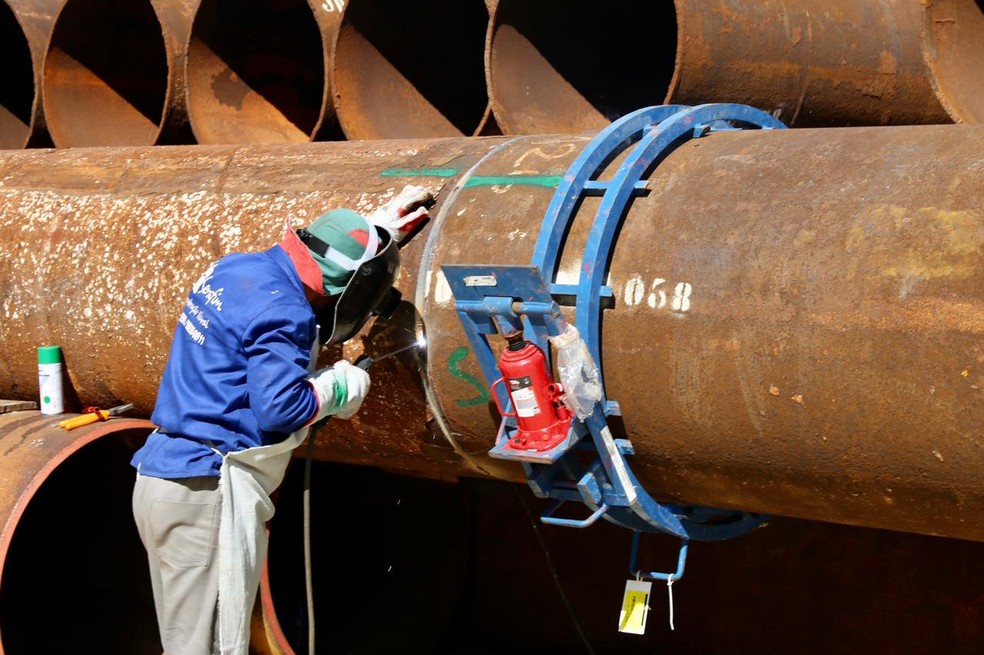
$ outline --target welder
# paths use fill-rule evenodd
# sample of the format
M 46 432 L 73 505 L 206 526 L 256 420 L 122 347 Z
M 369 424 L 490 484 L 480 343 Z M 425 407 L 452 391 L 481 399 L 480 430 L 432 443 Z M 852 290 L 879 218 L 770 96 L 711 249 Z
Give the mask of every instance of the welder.
M 229 254 L 210 266 L 192 286 L 179 319 L 151 419 L 157 427 L 131 461 L 138 471 L 133 496 L 133 515 L 148 556 L 161 639 L 166 655 L 246 654 L 249 640 L 249 622 L 267 546 L 264 524 L 273 516 L 272 492 L 281 482 L 293 450 L 305 439 L 311 425 L 328 416 L 349 419 L 358 411 L 371 385 L 368 372 L 344 360 L 313 372 L 319 346 L 343 342 L 358 332 L 371 315 L 384 313 L 398 294 L 392 287 L 399 269 L 398 243 L 427 217 L 428 193 L 418 187 L 409 187 L 368 217 L 346 209 L 331 210 L 300 231 L 287 227 L 282 242 L 263 252 Z

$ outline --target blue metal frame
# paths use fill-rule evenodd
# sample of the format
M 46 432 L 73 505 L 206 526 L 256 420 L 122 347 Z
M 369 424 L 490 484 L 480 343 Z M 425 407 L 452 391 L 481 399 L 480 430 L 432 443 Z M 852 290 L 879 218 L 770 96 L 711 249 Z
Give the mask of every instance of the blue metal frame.
M 510 407 L 509 395 L 493 383 L 501 377 L 487 336 L 519 328 L 549 356 L 548 337 L 559 334 L 567 327 L 553 295 L 575 296 L 576 325 L 596 362 L 601 366 L 600 335 L 602 299 L 613 295 L 604 282 L 616 235 L 632 198 L 646 191 L 645 177 L 676 148 L 688 141 L 716 131 L 751 128 L 781 129 L 785 126 L 768 114 L 748 106 L 733 104 L 713 104 L 694 107 L 668 106 L 646 108 L 623 117 L 599 133 L 570 166 L 547 209 L 530 266 L 442 266 L 455 298 L 457 310 L 485 375 L 502 408 Z M 508 440 L 517 427 L 514 418 L 504 417 L 490 456 L 521 461 L 534 494 L 556 500 L 540 519 L 547 524 L 578 528 L 588 527 L 601 518 L 634 531 L 630 568 L 635 575 L 639 539 L 642 532 L 663 532 L 682 538 L 677 573 L 669 574 L 649 572 L 642 575 L 659 579 L 682 577 L 689 540 L 719 540 L 741 535 L 765 523 L 762 515 L 656 502 L 640 485 L 625 458 L 633 453 L 631 443 L 611 435 L 606 416 L 619 414 L 618 404 L 604 396 L 584 422 L 575 421 L 566 440 L 548 453 L 527 453 L 508 448 Z M 602 196 L 581 260 L 585 264 L 577 284 L 560 284 L 555 281 L 562 248 L 580 202 L 585 196 Z M 592 513 L 581 520 L 554 517 L 553 512 L 567 501 L 581 501 Z M 625 152 L 625 158 L 609 182 L 596 179 L 614 159 Z M 585 465 L 584 451 L 594 455 Z

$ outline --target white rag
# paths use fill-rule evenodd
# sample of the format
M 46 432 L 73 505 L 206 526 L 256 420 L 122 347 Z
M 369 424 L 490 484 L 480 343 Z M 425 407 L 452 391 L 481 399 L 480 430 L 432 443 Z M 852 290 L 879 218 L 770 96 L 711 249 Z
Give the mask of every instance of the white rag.
M 304 442 L 311 428 L 305 426 L 282 442 L 224 454 L 220 475 L 221 510 L 218 543 L 219 578 L 218 587 L 218 639 L 220 655 L 247 655 L 250 638 L 250 620 L 268 543 L 264 524 L 274 516 L 274 505 L 269 495 L 280 485 L 294 449 Z M 311 350 L 310 371 L 314 370 L 319 344 L 316 338 Z

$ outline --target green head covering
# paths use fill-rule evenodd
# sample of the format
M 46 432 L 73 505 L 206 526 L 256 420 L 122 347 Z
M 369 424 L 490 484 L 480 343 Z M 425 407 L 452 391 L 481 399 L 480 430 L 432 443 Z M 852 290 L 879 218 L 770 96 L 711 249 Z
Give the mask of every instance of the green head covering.
M 317 219 L 307 228 L 309 232 L 349 258 L 358 261 L 362 258 L 369 239 L 369 230 L 375 229 L 363 216 L 351 210 L 345 209 L 336 209 L 328 212 Z M 354 273 L 337 264 L 311 251 L 312 256 L 321 269 L 324 290 L 327 295 L 337 295 L 343 291 Z

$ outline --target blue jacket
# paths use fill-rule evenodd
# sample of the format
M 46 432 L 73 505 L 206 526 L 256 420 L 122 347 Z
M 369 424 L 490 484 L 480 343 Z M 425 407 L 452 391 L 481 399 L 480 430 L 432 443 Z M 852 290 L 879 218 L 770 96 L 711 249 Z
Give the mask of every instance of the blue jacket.
M 224 453 L 282 441 L 289 434 L 304 426 L 318 412 L 318 400 L 307 378 L 312 347 L 317 337 L 316 321 L 299 276 L 287 253 L 278 245 L 263 253 L 230 254 L 211 266 L 192 287 L 177 326 L 151 420 L 160 427 L 134 456 L 131 463 L 144 475 L 169 479 L 219 475 L 221 459 L 206 442 Z

